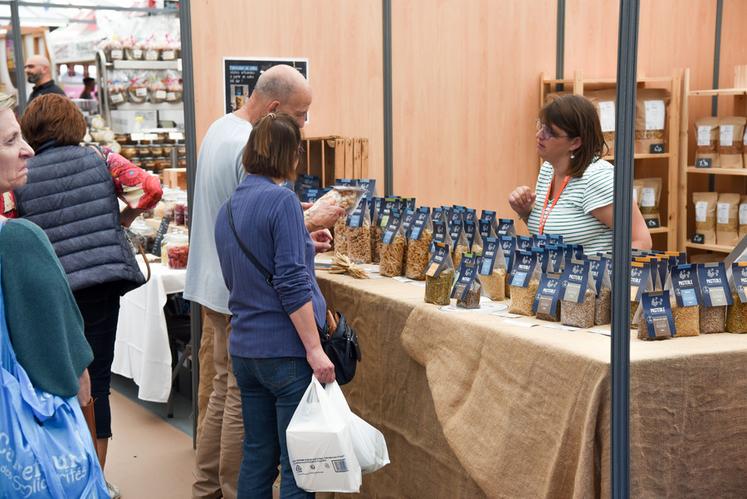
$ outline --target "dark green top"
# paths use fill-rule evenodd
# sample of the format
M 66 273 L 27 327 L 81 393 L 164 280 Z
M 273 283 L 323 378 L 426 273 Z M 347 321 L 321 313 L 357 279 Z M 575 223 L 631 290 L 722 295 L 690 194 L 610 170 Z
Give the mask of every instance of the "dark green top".
M 63 270 L 47 236 L 38 226 L 25 219 L 5 221 L 5 226 L 0 233 L 0 261 L 2 276 L 2 288 L 10 339 L 19 362 L 26 371 L 34 386 L 55 395 L 70 397 L 77 394 L 79 387 L 79 377 L 93 359 L 92 351 L 84 335 L 83 321 Z

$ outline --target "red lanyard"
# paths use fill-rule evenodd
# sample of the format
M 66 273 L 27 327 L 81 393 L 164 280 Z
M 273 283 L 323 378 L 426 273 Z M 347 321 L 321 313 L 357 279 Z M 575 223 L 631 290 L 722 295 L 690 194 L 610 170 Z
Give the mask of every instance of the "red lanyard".
M 561 195 L 568 183 L 571 177 L 566 175 L 558 191 L 555 195 L 552 205 L 548 207 L 549 197 L 554 185 L 555 176 L 553 179 L 547 191 L 539 223 L 539 233 L 541 236 L 544 232 L 544 227 L 552 209 L 556 206 Z

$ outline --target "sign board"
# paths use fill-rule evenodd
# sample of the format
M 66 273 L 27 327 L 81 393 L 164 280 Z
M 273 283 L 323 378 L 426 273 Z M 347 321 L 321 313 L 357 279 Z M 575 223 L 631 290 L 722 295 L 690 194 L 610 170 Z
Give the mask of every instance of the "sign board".
M 261 74 L 271 67 L 280 64 L 285 64 L 294 67 L 307 79 L 309 78 L 309 62 L 307 58 L 277 58 L 249 57 L 243 58 L 223 58 L 224 68 L 224 101 L 226 114 L 236 111 L 245 103 L 253 91 L 257 81 Z

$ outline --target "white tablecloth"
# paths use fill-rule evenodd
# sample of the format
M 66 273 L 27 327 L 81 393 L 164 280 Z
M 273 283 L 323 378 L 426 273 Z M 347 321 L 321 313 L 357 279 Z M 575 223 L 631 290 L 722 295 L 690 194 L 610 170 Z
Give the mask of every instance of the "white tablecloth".
M 176 270 L 154 262 L 151 266 L 152 275 L 149 282 L 123 296 L 120 302 L 120 309 L 112 372 L 133 379 L 139 387 L 138 398 L 148 401 L 166 403 L 171 389 L 171 366 L 172 360 L 165 317 L 163 310 L 168 294 L 182 292 L 185 284 L 185 270 Z M 142 258 L 138 255 L 138 262 L 146 275 L 146 270 Z

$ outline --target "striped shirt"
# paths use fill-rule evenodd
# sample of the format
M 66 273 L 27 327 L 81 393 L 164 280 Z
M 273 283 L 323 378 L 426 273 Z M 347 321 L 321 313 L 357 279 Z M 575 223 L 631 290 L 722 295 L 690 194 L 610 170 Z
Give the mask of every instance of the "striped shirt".
M 605 160 L 599 160 L 588 166 L 582 177 L 570 179 L 555 207 L 551 211 L 546 221 L 544 229 L 544 234 L 558 234 L 563 236 L 566 243 L 582 244 L 586 254 L 611 251 L 612 247 L 613 231 L 590 213 L 596 209 L 612 204 L 614 192 L 614 166 Z M 534 207 L 528 219 L 528 227 L 531 234 L 538 234 L 541 214 L 545 198 L 553 179 L 554 173 L 553 166 L 546 162 L 541 167 L 535 188 L 536 198 Z M 547 206 L 553 204 L 551 198 Z

